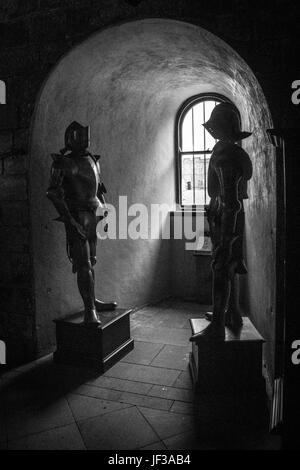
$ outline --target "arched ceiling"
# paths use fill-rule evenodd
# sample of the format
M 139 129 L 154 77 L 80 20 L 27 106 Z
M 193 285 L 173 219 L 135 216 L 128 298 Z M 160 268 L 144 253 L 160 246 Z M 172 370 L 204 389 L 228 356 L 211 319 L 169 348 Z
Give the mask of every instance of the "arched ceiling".
M 237 53 L 221 40 L 208 32 L 191 24 L 172 20 L 148 19 L 117 25 L 99 32 L 75 48 L 61 60 L 50 77 L 43 91 L 39 105 L 39 109 L 43 108 L 43 103 L 47 102 L 46 108 L 49 113 L 53 107 L 53 113 L 59 111 L 64 115 L 66 126 L 70 119 L 76 118 L 81 121 L 94 112 L 101 118 L 113 121 L 116 126 L 126 118 L 139 119 L 146 106 L 150 114 L 152 109 L 151 119 L 166 112 L 166 106 L 172 113 L 188 96 L 205 91 L 213 91 L 225 94 L 239 106 L 247 124 L 247 117 L 243 110 L 246 102 L 259 98 L 261 105 L 267 109 L 261 90 L 256 79 L 250 69 Z M 87 111 L 83 117 L 83 106 Z

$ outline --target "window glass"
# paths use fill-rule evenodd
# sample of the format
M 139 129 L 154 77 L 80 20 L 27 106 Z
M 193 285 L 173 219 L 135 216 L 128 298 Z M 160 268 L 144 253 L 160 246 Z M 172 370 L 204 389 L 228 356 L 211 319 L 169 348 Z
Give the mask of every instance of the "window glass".
M 0 80 L 0 104 L 6 104 L 6 86 L 4 81 Z
M 194 198 L 194 170 L 193 165 L 194 161 L 193 154 L 185 154 L 182 158 L 182 167 L 181 171 L 182 179 L 181 183 L 182 189 L 182 205 L 189 205 L 193 204 Z
M 183 152 L 193 150 L 193 135 L 192 114 L 192 109 L 190 109 L 186 114 L 183 121 L 182 126 L 182 138 L 181 147 Z
M 202 206 L 209 203 L 209 198 L 207 191 L 207 177 L 209 161 L 212 150 L 217 141 L 205 129 L 202 124 L 210 118 L 212 111 L 216 105 L 223 100 L 209 97 L 206 98 L 199 97 L 199 100 L 195 100 L 192 105 L 188 104 L 186 108 L 182 112 L 182 118 L 179 122 L 181 126 L 179 130 L 180 140 L 179 147 L 181 185 L 181 192 L 180 199 L 182 205 L 198 205 Z

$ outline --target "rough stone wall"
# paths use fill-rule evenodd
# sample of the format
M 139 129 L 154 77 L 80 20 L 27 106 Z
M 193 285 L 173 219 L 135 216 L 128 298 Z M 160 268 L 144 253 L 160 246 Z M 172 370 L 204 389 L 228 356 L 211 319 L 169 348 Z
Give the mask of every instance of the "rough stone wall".
M 75 45 L 97 30 L 114 23 L 147 17 L 157 17 L 179 19 L 194 23 L 212 32 L 226 41 L 242 56 L 255 73 L 262 86 L 272 113 L 275 125 L 281 126 L 295 124 L 298 110 L 290 102 L 291 82 L 300 76 L 296 50 L 299 19 L 299 3 L 292 0 L 279 0 L 255 2 L 244 0 L 145 0 L 138 2 L 122 0 L 1 0 L 0 7 L 0 79 L 6 81 L 8 93 L 8 107 L 13 106 L 16 111 L 8 129 L 0 131 L 0 150 L 1 164 L 0 187 L 0 202 L 3 216 L 1 222 L 1 311 L 1 327 L 11 332 L 15 342 L 14 361 L 20 362 L 33 357 L 35 332 L 34 315 L 34 299 L 32 293 L 33 278 L 30 257 L 30 235 L 28 213 L 27 158 L 29 129 L 33 110 L 41 85 L 58 59 Z
M 1 282 L 0 287 L 0 333 L 5 337 L 7 344 L 8 361 L 14 363 L 14 358 L 25 361 L 31 359 L 34 353 L 36 333 L 35 328 L 32 268 L 32 260 L 30 254 L 30 236 L 29 205 L 27 165 L 28 161 L 28 130 L 20 128 L 0 130 L 0 155 L 2 154 L 0 174 L 0 275 Z

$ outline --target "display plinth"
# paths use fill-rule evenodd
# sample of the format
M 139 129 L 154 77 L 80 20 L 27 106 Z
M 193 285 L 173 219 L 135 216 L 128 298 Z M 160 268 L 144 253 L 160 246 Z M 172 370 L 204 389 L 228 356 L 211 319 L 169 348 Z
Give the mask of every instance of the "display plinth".
M 106 371 L 126 354 L 134 348 L 134 341 L 130 337 L 130 317 L 131 309 L 124 309 L 118 308 L 112 311 L 104 311 L 99 313 L 101 324 L 98 326 L 85 325 L 83 321 L 84 312 L 81 312 L 54 320 L 56 327 L 56 331 L 57 349 L 54 354 L 54 362 L 62 364 L 69 364 L 75 366 L 79 366 L 91 369 L 95 369 L 101 373 Z
M 219 393 L 234 391 L 263 391 L 265 387 L 264 380 L 262 376 L 262 348 L 264 340 L 252 324 L 249 318 L 243 317 L 244 325 L 237 334 L 226 327 L 226 336 L 224 341 L 218 341 L 206 338 L 201 338 L 196 342 L 192 342 L 192 350 L 189 364 L 194 384 L 197 391 Z M 190 319 L 191 326 L 193 334 L 197 333 L 205 328 L 210 323 L 205 319 Z

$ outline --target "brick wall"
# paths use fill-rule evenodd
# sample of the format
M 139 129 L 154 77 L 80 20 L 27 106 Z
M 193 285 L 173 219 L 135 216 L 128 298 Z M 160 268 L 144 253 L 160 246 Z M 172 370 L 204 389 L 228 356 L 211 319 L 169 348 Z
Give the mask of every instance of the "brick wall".
M 0 108 L 0 170 L 1 242 L 0 246 L 1 256 L 0 272 L 1 312 L 0 328 L 5 332 L 13 346 L 13 362 L 18 363 L 34 357 L 35 341 L 34 301 L 32 294 L 33 274 L 31 262 L 27 172 L 29 160 L 29 129 L 34 106 L 43 81 L 60 58 L 76 44 L 103 27 L 119 22 L 148 17 L 163 17 L 189 21 L 209 30 L 229 43 L 246 61 L 255 73 L 263 88 L 272 111 L 275 124 L 279 126 L 294 125 L 298 118 L 298 109 L 290 103 L 291 81 L 300 78 L 299 64 L 296 47 L 299 12 L 298 2 L 290 0 L 279 0 L 255 2 L 248 0 L 143 0 L 139 1 L 113 0 L 2 0 L 0 6 L 0 78 L 7 83 L 7 101 L 8 117 L 3 124 L 3 109 Z

